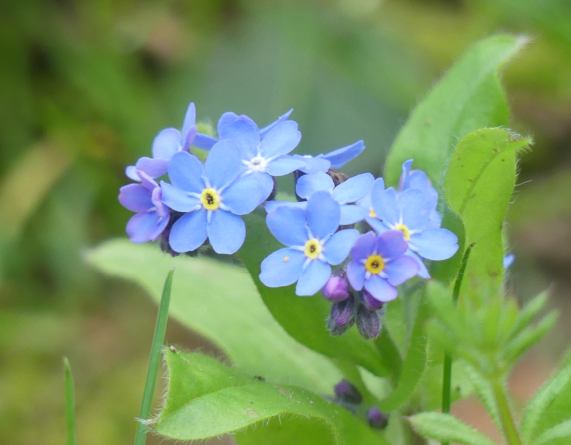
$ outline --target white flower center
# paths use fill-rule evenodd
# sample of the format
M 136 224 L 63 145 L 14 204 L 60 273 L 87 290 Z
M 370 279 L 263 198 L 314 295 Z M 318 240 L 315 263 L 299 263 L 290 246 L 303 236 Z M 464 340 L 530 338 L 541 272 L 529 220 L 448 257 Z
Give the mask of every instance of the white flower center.
M 248 161 L 244 161 L 244 163 L 248 169 L 249 171 L 258 172 L 265 172 L 268 164 L 269 160 L 260 155 L 257 155 Z

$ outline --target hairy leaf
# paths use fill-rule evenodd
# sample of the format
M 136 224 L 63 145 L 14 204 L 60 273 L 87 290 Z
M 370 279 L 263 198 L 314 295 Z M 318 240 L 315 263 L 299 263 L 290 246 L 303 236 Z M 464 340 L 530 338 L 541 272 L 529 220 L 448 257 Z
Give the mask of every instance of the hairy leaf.
M 437 413 L 422 413 L 413 416 L 409 419 L 414 429 L 420 434 L 430 439 L 445 441 L 469 445 L 494 445 L 491 440 L 471 427 L 463 423 L 449 414 Z
M 571 419 L 558 424 L 542 433 L 535 441 L 535 445 L 546 445 L 554 441 L 559 440 L 565 440 L 565 443 L 569 443 L 571 440 Z

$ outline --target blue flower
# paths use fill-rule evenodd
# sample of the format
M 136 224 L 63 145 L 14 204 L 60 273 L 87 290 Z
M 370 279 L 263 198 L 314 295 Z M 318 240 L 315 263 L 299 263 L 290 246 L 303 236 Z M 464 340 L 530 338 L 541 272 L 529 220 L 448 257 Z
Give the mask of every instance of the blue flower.
M 228 130 L 231 126 L 232 123 L 241 118 L 247 118 L 247 116 L 237 114 L 232 112 L 228 112 L 223 114 L 219 120 L 217 129 L 219 138 L 201 133 L 197 133 L 194 143 L 197 147 L 208 150 L 219 140 L 234 136 Z M 279 123 L 287 120 L 294 110 L 290 108 L 287 112 L 280 116 L 274 121 L 265 127 L 259 130 L 260 138 L 266 135 L 273 127 Z
M 240 216 L 252 212 L 263 200 L 260 194 L 260 186 L 255 177 L 251 176 L 240 177 L 240 157 L 234 146 L 224 141 L 220 141 L 212 147 L 204 165 L 194 156 L 185 152 L 177 153 L 169 164 L 168 173 L 172 184 L 161 182 L 163 202 L 173 210 L 185 213 L 172 226 L 169 237 L 169 244 L 174 251 L 181 253 L 195 250 L 203 244 L 207 238 L 215 252 L 222 254 L 232 254 L 242 246 L 245 238 L 245 224 Z
M 298 170 L 303 171 L 301 172 L 308 174 L 319 172 L 327 172 L 330 168 L 339 169 L 349 162 L 357 157 L 365 150 L 364 141 L 360 140 L 348 145 L 324 154 L 319 154 L 315 156 L 305 155 L 292 155 L 296 158 L 304 162 L 304 166 Z
M 402 165 L 402 171 L 399 182 L 399 191 L 403 191 L 407 189 L 415 189 L 424 193 L 426 199 L 431 206 L 433 206 L 433 210 L 430 215 L 431 220 L 437 225 L 441 225 L 441 217 L 437 210 L 438 200 L 438 193 L 434 188 L 431 181 L 423 170 L 411 170 L 413 160 L 407 160 Z
M 395 299 L 398 294 L 396 287 L 417 274 L 419 267 L 414 259 L 405 255 L 408 247 L 401 231 L 388 231 L 378 236 L 371 232 L 360 236 L 351 251 L 352 259 L 347 266 L 347 277 L 352 287 L 358 291 L 364 289 L 374 298 L 381 302 L 387 302 Z
M 119 202 L 126 208 L 131 211 L 135 212 L 127 224 L 126 231 L 131 241 L 138 243 L 142 243 L 154 240 L 164 231 L 167 226 L 170 219 L 170 211 L 161 201 L 161 189 L 155 181 L 143 172 L 140 172 L 141 183 L 127 185 L 120 188 L 119 197 Z
M 513 253 L 509 253 L 505 255 L 503 259 L 503 266 L 506 270 L 510 268 L 514 262 L 515 260 L 515 256 Z
M 402 232 L 404 239 L 408 244 L 409 249 L 407 254 L 412 256 L 418 261 L 420 268 L 419 275 L 424 278 L 430 278 L 429 273 L 419 257 L 431 260 L 444 260 L 453 256 L 458 249 L 458 241 L 456 235 L 450 231 L 440 227 L 440 216 L 434 217 L 434 201 L 427 198 L 426 190 L 408 188 L 399 193 L 391 187 L 385 190 L 384 181 L 379 179 L 375 181 L 370 199 L 373 212 L 367 221 L 379 234 L 392 229 Z
M 374 177 L 369 173 L 364 173 L 350 178 L 335 187 L 332 178 L 328 174 L 321 172 L 301 176 L 298 180 L 296 186 L 296 194 L 303 199 L 309 199 L 312 195 L 318 191 L 327 191 L 341 205 L 341 215 L 340 224 L 345 225 L 354 224 L 364 219 L 367 215 L 366 211 L 362 206 L 354 204 L 370 193 L 374 182 Z
M 125 173 L 131 179 L 137 181 L 141 181 L 141 171 L 153 178 L 157 178 L 165 174 L 168 168 L 169 162 L 176 153 L 183 151 L 188 151 L 196 135 L 196 112 L 194 103 L 192 101 L 187 108 L 181 131 L 174 128 L 167 128 L 160 131 L 153 141 L 152 148 L 152 158 L 146 157 L 140 158 L 135 165 L 127 167 Z
M 278 250 L 265 258 L 261 265 L 260 281 L 269 287 L 287 286 L 297 282 L 296 294 L 300 296 L 310 296 L 322 289 L 331 275 L 331 265 L 339 265 L 344 261 L 358 236 L 358 231 L 351 229 L 338 231 L 341 210 L 338 203 L 326 192 L 318 192 L 312 195 L 305 210 L 289 206 L 278 207 L 267 215 L 267 225 L 272 234 L 286 247 Z

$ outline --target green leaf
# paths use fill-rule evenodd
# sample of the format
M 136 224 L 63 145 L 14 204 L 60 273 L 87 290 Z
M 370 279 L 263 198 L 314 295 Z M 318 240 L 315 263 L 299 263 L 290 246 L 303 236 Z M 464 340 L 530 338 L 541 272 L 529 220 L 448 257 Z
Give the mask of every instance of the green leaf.
M 454 417 L 448 414 L 438 413 L 422 413 L 413 416 L 409 419 L 414 429 L 420 434 L 430 439 L 459 443 L 469 445 L 494 445 L 491 440 L 471 427 L 463 423 Z
M 509 334 L 510 338 L 513 338 L 520 334 L 525 328 L 527 328 L 532 321 L 544 307 L 547 301 L 548 293 L 549 292 L 545 291 L 533 298 L 521 309 L 517 317 L 516 321 Z
M 558 424 L 542 433 L 534 442 L 535 445 L 544 445 L 556 440 L 560 440 L 565 439 L 568 444 L 571 440 L 571 419 Z
M 502 236 L 502 226 L 515 183 L 516 173 L 516 152 L 529 145 L 531 141 L 527 138 L 523 138 L 504 129 L 495 128 L 477 130 L 465 136 L 459 143 L 451 159 L 446 177 L 445 189 L 448 205 L 462 220 L 465 230 L 465 245 L 474 244 L 463 282 L 461 294 L 470 294 L 497 295 L 502 289 L 504 272 L 503 261 L 504 254 Z
M 559 314 L 555 311 L 552 311 L 540 320 L 536 325 L 530 326 L 510 341 L 505 347 L 503 353 L 509 362 L 513 362 L 523 355 L 524 353 L 536 344 L 552 329 L 556 322 Z
M 66 403 L 65 407 L 67 434 L 67 445 L 76 445 L 77 442 L 75 406 L 75 392 L 73 375 L 69 361 L 66 356 L 64 360 L 65 394 L 65 399 Z
M 557 398 L 565 394 L 564 388 L 567 388 L 567 395 L 569 395 L 569 385 L 571 382 L 571 361 L 567 361 L 563 366 L 558 373 L 545 383 L 538 391 L 524 410 L 522 422 L 522 434 L 526 441 L 530 443 L 536 438 L 538 433 L 541 433 L 541 428 L 543 423 L 550 420 L 546 414 L 550 406 L 555 402 Z
M 247 273 L 240 267 L 203 257 L 192 258 L 181 256 L 174 258 L 164 254 L 155 245 L 136 245 L 126 240 L 111 240 L 88 252 L 87 260 L 100 270 L 109 274 L 130 280 L 140 285 L 158 302 L 165 274 L 174 268 L 180 278 L 173 283 L 170 313 L 177 320 L 210 340 L 224 351 L 234 364 L 253 375 L 261 375 L 272 381 L 296 384 L 324 392 L 330 392 L 332 387 L 341 377 L 339 371 L 327 359 L 307 349 L 289 337 L 273 318 L 259 298 L 257 291 Z M 318 324 L 313 330 L 320 329 Z
M 246 241 L 240 251 L 239 255 L 253 279 L 264 302 L 274 317 L 292 337 L 312 349 L 330 357 L 346 360 L 366 368 L 375 374 L 385 376 L 391 374 L 391 363 L 383 356 L 379 356 L 374 343 L 363 339 L 354 328 L 340 336 L 332 336 L 326 329 L 325 321 L 332 305 L 319 295 L 308 298 L 299 297 L 295 295 L 293 286 L 277 288 L 269 288 L 263 285 L 258 278 L 260 271 L 260 264 L 267 255 L 281 247 L 266 228 L 264 219 L 259 214 L 252 214 L 245 218 L 248 224 L 248 232 Z
M 522 47 L 526 40 L 521 37 L 506 35 L 498 35 L 481 41 L 468 50 L 463 56 L 415 109 L 395 140 L 385 165 L 385 178 L 390 185 L 396 183 L 401 167 L 402 162 L 408 159 L 414 159 L 415 167 L 425 170 L 440 189 L 449 156 L 456 141 L 465 134 L 478 128 L 503 125 L 507 125 L 509 114 L 505 98 L 497 76 L 497 70 Z
M 271 439 L 272 444 L 289 444 L 294 436 L 298 444 L 322 444 L 385 443 L 382 437 L 350 412 L 306 390 L 292 386 L 272 384 L 252 377 L 236 369 L 230 368 L 209 357 L 199 354 L 164 351 L 169 373 L 169 381 L 165 403 L 161 412 L 153 424 L 155 431 L 161 435 L 176 440 L 201 440 L 227 434 L 238 434 L 239 443 L 268 443 L 258 441 L 265 436 Z M 259 433 L 266 428 L 268 433 Z
M 493 389 L 489 381 L 484 378 L 479 371 L 469 364 L 463 361 L 465 371 L 469 377 L 470 384 L 472 384 L 476 394 L 490 416 L 498 427 L 501 428 L 501 424 L 498 407 L 493 393 Z

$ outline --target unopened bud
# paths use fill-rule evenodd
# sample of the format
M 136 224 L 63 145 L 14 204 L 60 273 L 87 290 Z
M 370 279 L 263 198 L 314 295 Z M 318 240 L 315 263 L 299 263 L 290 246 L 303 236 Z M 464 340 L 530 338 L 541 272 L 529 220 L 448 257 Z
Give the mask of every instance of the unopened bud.
M 362 399 L 362 396 L 358 389 L 347 380 L 343 379 L 338 383 L 334 387 L 334 392 L 337 398 L 342 401 L 357 404 L 361 403 Z
M 347 279 L 344 273 L 340 275 L 335 275 L 331 276 L 327 282 L 322 290 L 323 295 L 329 300 L 333 302 L 339 302 L 344 300 L 348 298 L 350 294 L 349 291 L 349 284 Z
M 387 426 L 388 422 L 388 416 L 382 412 L 376 407 L 371 407 L 367 413 L 367 419 L 369 424 L 372 428 L 379 429 L 383 429 Z
M 383 302 L 380 301 L 373 297 L 368 291 L 364 290 L 361 294 L 361 300 L 364 306 L 370 311 L 375 311 L 379 309 L 383 306 Z
M 371 311 L 362 305 L 360 305 L 357 312 L 356 319 L 357 327 L 360 333 L 363 337 L 367 339 L 371 339 L 375 338 L 379 335 L 381 327 L 380 320 L 379 316 L 376 311 Z
M 333 304 L 328 321 L 328 329 L 332 335 L 342 335 L 347 329 L 351 327 L 354 322 L 355 303 L 354 298 L 351 296 L 345 300 Z

